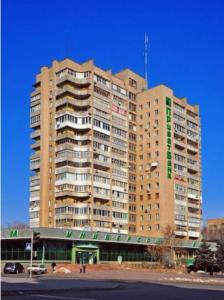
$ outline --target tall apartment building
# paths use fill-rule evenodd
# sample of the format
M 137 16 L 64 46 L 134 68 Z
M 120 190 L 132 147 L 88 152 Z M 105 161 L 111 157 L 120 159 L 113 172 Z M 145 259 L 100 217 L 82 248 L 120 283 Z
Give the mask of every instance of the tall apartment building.
M 175 225 L 176 235 L 185 238 L 197 238 L 199 234 L 201 211 L 200 134 L 200 123 L 198 107 L 187 104 L 186 99 L 178 99 L 168 87 L 160 86 L 145 91 L 145 79 L 128 69 L 116 74 L 101 69 L 95 66 L 92 60 L 81 64 L 67 59 L 60 62 L 54 61 L 50 68 L 44 67 L 36 77 L 35 89 L 31 96 L 31 138 L 35 141 L 31 147 L 34 151 L 30 160 L 31 175 L 30 180 L 30 227 L 64 227 L 78 229 L 92 229 L 102 231 L 161 236 L 164 228 L 167 224 Z
M 36 141 L 31 147 L 35 152 L 31 157 L 31 169 L 33 173 L 30 179 L 30 227 L 47 227 L 94 228 L 101 231 L 128 233 L 129 198 L 128 189 L 131 189 L 130 198 L 136 200 L 136 119 L 136 94 L 144 90 L 145 82 L 143 78 L 129 70 L 124 71 L 114 75 L 109 71 L 105 72 L 94 65 L 93 61 L 89 61 L 81 65 L 67 59 L 61 62 L 54 61 L 51 68 L 43 67 L 34 84 L 35 90 L 31 95 L 31 126 L 34 130 L 30 136 Z M 136 231 L 136 216 L 129 226 Z M 129 155 L 132 160 L 129 174 Z M 132 178 L 129 186 L 128 176 Z M 136 206 L 132 215 L 136 215 Z M 130 156 L 127 149 L 130 148 Z

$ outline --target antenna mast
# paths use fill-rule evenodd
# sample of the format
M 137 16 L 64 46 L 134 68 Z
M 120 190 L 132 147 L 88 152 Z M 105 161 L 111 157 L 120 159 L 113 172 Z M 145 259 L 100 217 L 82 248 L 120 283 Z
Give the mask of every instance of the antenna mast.
M 145 47 L 144 51 L 145 65 L 145 77 L 146 85 L 145 89 L 148 89 L 148 70 L 147 72 L 148 64 L 148 45 L 149 41 L 147 33 L 145 31 L 145 42 L 144 40 Z

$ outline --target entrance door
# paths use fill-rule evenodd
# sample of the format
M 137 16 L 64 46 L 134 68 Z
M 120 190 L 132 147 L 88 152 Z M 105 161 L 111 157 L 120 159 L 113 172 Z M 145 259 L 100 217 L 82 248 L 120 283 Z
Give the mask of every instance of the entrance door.
M 97 256 L 95 251 L 77 251 L 76 254 L 76 263 L 80 264 L 81 263 L 89 264 L 93 264 L 97 263 Z

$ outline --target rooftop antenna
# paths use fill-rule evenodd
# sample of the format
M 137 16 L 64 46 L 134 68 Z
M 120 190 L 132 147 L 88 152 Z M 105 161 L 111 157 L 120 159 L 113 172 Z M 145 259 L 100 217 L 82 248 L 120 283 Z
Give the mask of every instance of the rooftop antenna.
M 145 31 L 145 39 L 144 43 L 145 47 L 144 51 L 145 65 L 145 78 L 146 84 L 145 88 L 147 91 L 148 87 L 148 70 L 147 72 L 148 64 L 148 51 L 149 39 L 147 34 Z

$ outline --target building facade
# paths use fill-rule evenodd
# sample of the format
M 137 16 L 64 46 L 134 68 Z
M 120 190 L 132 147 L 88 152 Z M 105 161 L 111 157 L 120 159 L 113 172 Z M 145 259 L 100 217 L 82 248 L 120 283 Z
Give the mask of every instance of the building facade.
M 105 71 L 94 65 L 93 61 L 88 61 L 82 64 L 67 59 L 60 62 L 54 61 L 51 67 L 43 67 L 37 77 L 31 97 L 31 137 L 34 141 L 31 147 L 34 151 L 30 159 L 31 176 L 30 181 L 30 227 L 50 227 L 95 230 L 105 232 L 159 236 L 163 235 L 163 230 L 168 224 L 175 226 L 175 235 L 185 238 L 198 238 L 201 218 L 201 181 L 200 158 L 200 123 L 198 107 L 188 105 L 186 99 L 178 99 L 169 88 L 162 85 L 145 91 L 145 79 L 128 69 L 114 75 L 109 71 Z
M 137 98 L 138 108 L 138 115 L 137 130 L 138 134 L 137 151 L 137 200 L 138 213 L 137 216 L 137 226 L 139 231 L 146 235 L 157 236 L 162 234 L 166 234 L 166 229 L 168 225 L 174 232 L 177 237 L 195 239 L 199 238 L 202 211 L 201 206 L 202 201 L 201 190 L 201 148 L 199 108 L 188 104 L 186 98 L 177 98 L 171 89 L 163 85 L 160 85 L 140 93 Z

